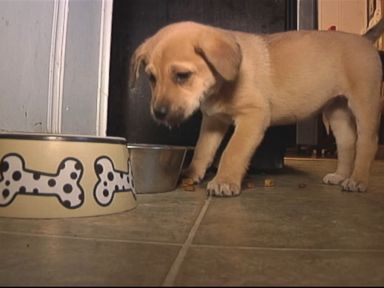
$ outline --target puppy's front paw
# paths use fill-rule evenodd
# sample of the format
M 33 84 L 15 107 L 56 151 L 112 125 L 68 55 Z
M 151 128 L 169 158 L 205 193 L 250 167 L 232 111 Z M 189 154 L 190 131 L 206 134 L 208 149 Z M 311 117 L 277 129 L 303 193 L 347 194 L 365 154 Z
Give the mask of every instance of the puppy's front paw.
M 367 184 L 361 181 L 357 181 L 351 178 L 348 178 L 341 184 L 343 189 L 343 191 L 352 192 L 366 192 L 367 190 Z
M 221 197 L 229 197 L 236 196 L 240 195 L 241 191 L 240 187 L 241 185 L 237 183 L 233 183 L 229 181 L 226 181 L 220 180 L 215 177 L 213 180 L 208 183 L 207 187 L 207 191 L 208 195 L 211 195 Z
M 323 183 L 333 185 L 337 185 L 341 183 L 345 180 L 345 177 L 339 174 L 335 173 L 330 173 L 323 177 Z

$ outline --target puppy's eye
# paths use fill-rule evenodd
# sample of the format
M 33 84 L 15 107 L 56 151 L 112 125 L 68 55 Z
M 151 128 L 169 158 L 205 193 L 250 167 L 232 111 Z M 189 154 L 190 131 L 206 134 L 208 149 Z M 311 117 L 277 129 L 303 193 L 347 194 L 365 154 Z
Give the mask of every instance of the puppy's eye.
M 148 76 L 149 80 L 153 86 L 154 85 L 156 84 L 156 78 L 154 74 L 152 73 L 151 72 Z
M 192 74 L 192 72 L 188 71 L 184 72 L 176 72 L 174 75 L 175 82 L 179 84 L 182 84 L 188 81 L 190 78 Z

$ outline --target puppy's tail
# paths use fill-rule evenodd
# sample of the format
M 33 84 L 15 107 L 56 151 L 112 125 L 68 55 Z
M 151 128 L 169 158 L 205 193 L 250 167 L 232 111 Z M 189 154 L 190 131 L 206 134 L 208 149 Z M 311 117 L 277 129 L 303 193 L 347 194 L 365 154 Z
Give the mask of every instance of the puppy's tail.
M 380 37 L 384 32 L 384 18 L 381 18 L 378 23 L 368 30 L 363 36 L 364 37 L 373 43 L 380 38 Z

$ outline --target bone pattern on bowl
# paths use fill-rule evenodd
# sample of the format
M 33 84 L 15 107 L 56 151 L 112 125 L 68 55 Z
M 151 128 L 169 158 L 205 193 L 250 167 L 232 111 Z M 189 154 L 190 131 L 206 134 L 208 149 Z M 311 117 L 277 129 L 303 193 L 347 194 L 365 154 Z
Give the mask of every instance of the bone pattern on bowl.
M 45 173 L 41 171 L 27 169 L 23 157 L 15 153 L 11 153 L 4 156 L 0 163 L 0 207 L 4 207 L 10 205 L 19 194 L 35 196 L 52 196 L 57 197 L 60 203 L 65 207 L 69 209 L 79 208 L 84 202 L 84 190 L 80 184 L 84 169 L 80 160 L 70 157 L 63 159 L 58 166 L 56 173 Z M 98 177 L 98 181 L 95 185 L 94 190 L 94 196 L 97 203 L 101 206 L 107 206 L 111 204 L 114 194 L 118 192 L 132 192 L 135 198 L 135 191 L 133 181 L 133 177 L 130 165 L 128 161 L 128 172 L 116 170 L 111 159 L 105 156 L 102 156 L 95 160 L 95 172 Z

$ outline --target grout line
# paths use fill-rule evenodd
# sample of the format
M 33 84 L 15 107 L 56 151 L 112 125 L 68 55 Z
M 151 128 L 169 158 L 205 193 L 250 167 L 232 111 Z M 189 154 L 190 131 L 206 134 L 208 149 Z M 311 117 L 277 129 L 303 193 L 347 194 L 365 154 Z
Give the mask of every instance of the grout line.
M 40 238 L 50 238 L 76 240 L 88 241 L 101 242 L 124 243 L 135 244 L 160 245 L 167 246 L 182 246 L 182 243 L 166 242 L 149 241 L 143 240 L 139 240 L 119 239 L 105 238 L 101 238 L 70 236 L 50 234 L 27 233 L 23 232 L 17 232 L 0 230 L 0 234 L 7 235 L 24 236 Z
M 375 249 L 365 248 L 367 249 L 351 248 L 347 249 L 341 248 L 306 248 L 272 247 L 243 246 L 216 245 L 204 244 L 194 244 L 190 243 L 189 247 L 207 248 L 216 249 L 237 249 L 242 250 L 267 251 L 308 252 L 345 252 L 368 253 L 384 253 L 384 249 Z M 47 234 L 43 234 L 31 233 L 19 232 L 7 231 L 1 230 L 0 234 L 7 235 L 24 236 L 40 238 L 48 238 L 65 239 L 74 240 L 104 242 L 120 243 L 137 244 L 156 245 L 171 246 L 184 246 L 188 242 L 188 238 L 184 244 L 171 242 L 162 242 L 139 240 L 112 239 L 110 238 L 100 238 L 84 237 L 70 236 Z M 199 219 L 197 219 L 189 235 L 190 235 L 196 224 Z M 192 242 L 194 235 L 193 236 L 190 242 Z M 203 211 L 201 211 L 199 216 L 201 215 Z M 201 220 L 197 223 L 200 224 Z M 197 230 L 198 226 L 194 229 Z M 195 230 L 194 234 L 197 232 Z
M 190 247 L 202 220 L 207 210 L 210 203 L 211 199 L 212 196 L 209 196 L 199 214 L 189 233 L 187 238 L 185 242 L 181 248 L 165 278 L 164 282 L 163 282 L 162 286 L 174 286 L 175 282 L 177 276 L 181 266 Z
M 191 247 L 204 248 L 223 249 L 227 250 L 231 249 L 246 250 L 262 251 L 291 252 L 345 252 L 368 253 L 384 253 L 384 249 L 372 249 L 368 248 L 364 249 L 359 248 L 353 249 L 355 248 L 345 248 L 347 249 L 341 248 L 300 248 L 268 247 L 246 246 L 233 246 L 221 245 L 199 244 L 192 244 Z
M 306 248 L 272 247 L 243 246 L 218 245 L 202 244 L 194 244 L 190 243 L 190 247 L 224 249 L 254 250 L 277 251 L 317 252 L 365 252 L 380 253 L 384 252 L 384 249 L 372 249 L 366 248 L 367 249 L 356 248 L 358 249 L 351 248 L 347 249 L 341 248 Z M 153 241 L 120 239 L 102 238 L 82 237 L 61 235 L 45 234 L 30 233 L 20 232 L 6 231 L 2 230 L 0 234 L 7 235 L 26 236 L 30 237 L 43 238 L 51 238 L 62 239 L 77 240 L 88 241 L 107 242 L 118 243 L 141 244 L 153 245 L 174 246 L 184 246 L 188 242 L 188 238 L 184 244 L 171 242 L 161 242 Z M 198 218 L 195 223 L 189 235 L 191 234 L 199 218 Z M 194 239 L 192 237 L 190 242 Z M 198 226 L 194 229 L 197 230 Z M 203 211 L 201 211 L 199 217 Z M 197 232 L 195 230 L 194 234 Z M 199 225 L 201 221 L 200 219 Z

